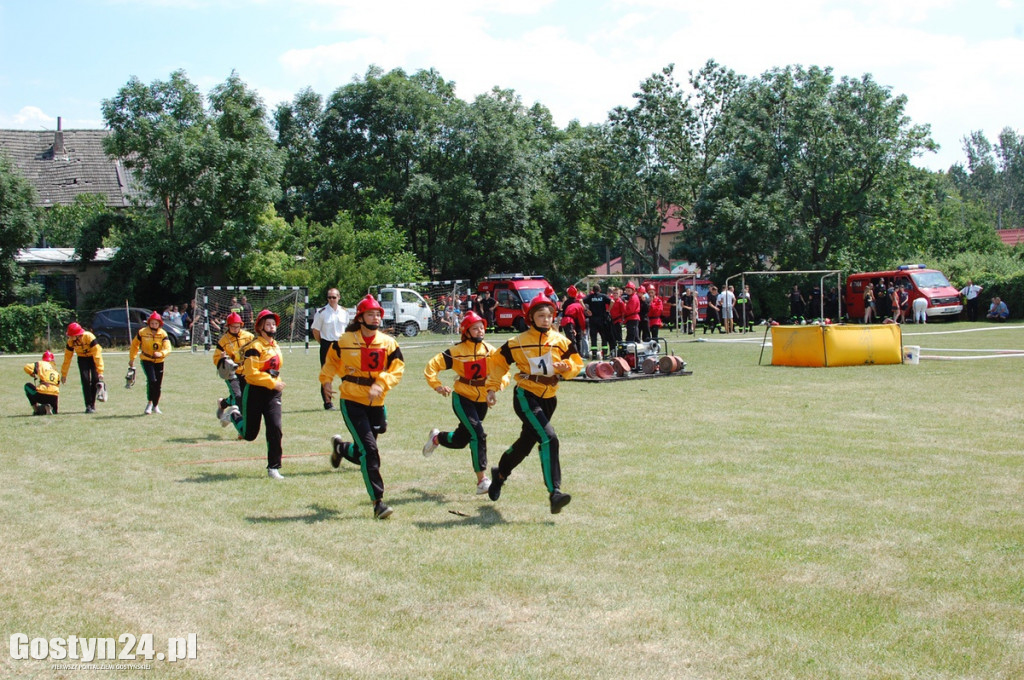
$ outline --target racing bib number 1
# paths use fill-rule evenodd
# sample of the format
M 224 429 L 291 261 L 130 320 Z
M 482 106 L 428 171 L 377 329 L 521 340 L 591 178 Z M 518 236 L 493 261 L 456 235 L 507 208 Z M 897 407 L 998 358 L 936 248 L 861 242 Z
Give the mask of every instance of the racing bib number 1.
M 385 350 L 378 348 L 361 348 L 361 370 L 365 372 L 378 372 L 384 370 L 385 354 Z
M 553 376 L 554 372 L 553 364 L 554 362 L 550 351 L 542 355 L 535 357 L 527 357 L 529 362 L 530 370 L 530 375 Z

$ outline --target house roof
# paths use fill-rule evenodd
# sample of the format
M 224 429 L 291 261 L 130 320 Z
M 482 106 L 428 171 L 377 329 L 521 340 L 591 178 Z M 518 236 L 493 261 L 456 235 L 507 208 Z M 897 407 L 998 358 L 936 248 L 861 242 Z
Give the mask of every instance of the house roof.
M 1024 228 L 1017 228 L 1013 229 L 1007 229 L 997 230 L 997 232 L 1004 244 L 1012 247 L 1024 242 Z
M 61 265 L 74 264 L 80 261 L 76 256 L 74 248 L 26 248 L 18 251 L 15 256 L 16 263 L 23 265 Z M 93 262 L 103 263 L 111 261 L 118 250 L 117 248 L 99 248 Z
M 59 123 L 56 131 L 0 130 L 0 153 L 7 155 L 21 174 L 35 187 L 41 208 L 70 204 L 78 194 L 105 194 L 107 206 L 113 208 L 129 206 L 131 198 L 140 195 L 132 182 L 130 172 L 118 161 L 105 156 L 102 145 L 103 139 L 111 133 L 106 130 L 61 130 Z

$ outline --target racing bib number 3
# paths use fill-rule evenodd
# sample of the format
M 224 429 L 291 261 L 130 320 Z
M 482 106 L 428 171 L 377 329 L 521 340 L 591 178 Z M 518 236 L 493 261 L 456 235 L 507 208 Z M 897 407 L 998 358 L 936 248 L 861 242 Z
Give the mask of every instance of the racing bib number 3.
M 367 372 L 378 372 L 384 370 L 385 354 L 385 350 L 378 348 L 361 348 L 361 370 Z

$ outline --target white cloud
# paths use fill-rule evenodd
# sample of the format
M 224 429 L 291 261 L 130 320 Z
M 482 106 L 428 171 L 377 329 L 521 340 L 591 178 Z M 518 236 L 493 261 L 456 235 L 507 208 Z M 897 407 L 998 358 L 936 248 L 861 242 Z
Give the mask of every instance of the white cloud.
M 50 116 L 37 107 L 33 106 L 25 106 L 13 115 L 0 117 L 0 127 L 4 128 L 25 129 L 43 128 L 56 129 L 56 116 Z

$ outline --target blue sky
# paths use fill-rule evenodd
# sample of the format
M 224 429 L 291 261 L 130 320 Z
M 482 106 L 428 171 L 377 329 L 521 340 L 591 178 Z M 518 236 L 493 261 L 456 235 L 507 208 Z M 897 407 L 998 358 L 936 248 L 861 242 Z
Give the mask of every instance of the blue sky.
M 628 105 L 641 80 L 673 62 L 681 79 L 711 58 L 743 75 L 756 76 L 771 68 L 793 64 L 831 66 L 839 76 L 871 73 L 876 81 L 909 98 L 907 113 L 915 123 L 929 124 L 942 151 L 919 160 L 922 166 L 940 170 L 963 160 L 960 139 L 972 130 L 983 130 L 993 141 L 1004 126 L 1024 134 L 1024 0 L 790 0 L 781 3 L 764 0 L 363 0 L 0 0 L 0 128 L 54 129 L 59 115 L 65 128 L 102 128 L 100 106 L 134 75 L 148 83 L 181 68 L 205 94 L 234 71 L 263 97 L 269 111 L 308 85 L 325 96 L 375 64 L 386 70 L 436 68 L 467 100 L 496 86 L 515 90 L 527 105 L 538 101 L 549 108 L 560 126 L 575 118 L 584 123 L 602 122 L 614 106 Z

